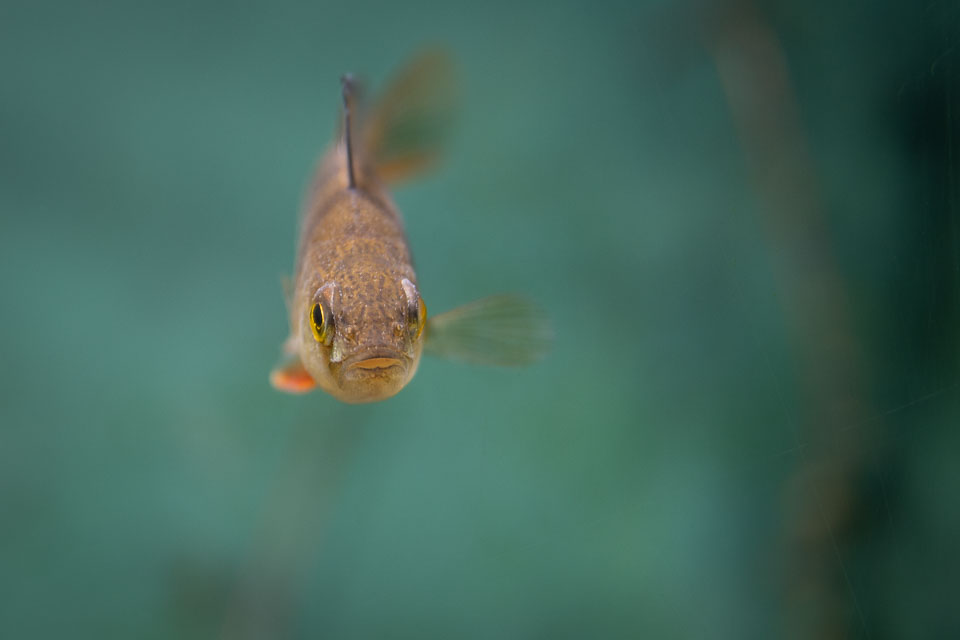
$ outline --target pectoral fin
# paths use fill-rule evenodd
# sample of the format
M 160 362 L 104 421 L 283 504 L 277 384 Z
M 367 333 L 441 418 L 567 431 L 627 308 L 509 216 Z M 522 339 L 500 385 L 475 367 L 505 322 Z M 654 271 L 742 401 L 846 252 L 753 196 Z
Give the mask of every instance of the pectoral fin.
M 509 295 L 497 295 L 475 301 L 428 319 L 426 327 L 425 352 L 432 355 L 486 365 L 516 366 L 529 364 L 543 357 L 549 349 L 552 339 L 552 331 L 545 313 L 529 300 L 521 296 Z
M 304 368 L 298 355 L 288 355 L 270 372 L 270 382 L 275 389 L 289 393 L 306 393 L 316 388 L 316 382 Z
M 292 311 L 293 289 L 293 281 L 291 277 L 284 274 L 281 278 L 281 283 L 285 304 L 288 314 Z

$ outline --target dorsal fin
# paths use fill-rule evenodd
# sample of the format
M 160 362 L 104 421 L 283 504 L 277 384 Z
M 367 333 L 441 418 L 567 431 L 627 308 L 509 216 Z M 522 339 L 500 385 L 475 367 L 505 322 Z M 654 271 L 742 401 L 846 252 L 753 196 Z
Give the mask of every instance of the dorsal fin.
M 352 129 L 352 115 L 354 104 L 354 83 L 352 74 L 345 74 L 341 78 L 344 118 L 343 130 L 344 134 L 344 142 L 346 153 L 346 162 L 349 188 L 354 189 L 356 185 L 354 162 L 353 142 Z
M 438 157 L 451 126 L 457 100 L 453 64 L 445 50 L 434 49 L 425 51 L 413 59 L 395 75 L 392 81 L 369 109 L 365 109 L 361 115 L 362 121 L 356 131 L 365 161 L 369 161 L 381 180 L 392 182 L 409 177 L 433 163 Z

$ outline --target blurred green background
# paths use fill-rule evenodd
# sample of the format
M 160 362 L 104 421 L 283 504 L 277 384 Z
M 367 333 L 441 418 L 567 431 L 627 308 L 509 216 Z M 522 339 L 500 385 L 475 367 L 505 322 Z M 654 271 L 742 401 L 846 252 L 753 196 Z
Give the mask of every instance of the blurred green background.
M 469 2 L 2 1 L 0 11 L 0 636 L 11 638 L 946 638 L 960 635 L 955 603 L 960 529 L 960 173 L 960 7 L 954 2 Z M 434 312 L 501 290 L 530 293 L 550 311 L 558 337 L 550 357 L 527 370 L 496 370 L 428 360 L 402 394 L 382 404 L 347 407 L 322 394 L 280 395 L 266 381 L 288 327 L 279 279 L 291 269 L 298 206 L 313 163 L 335 130 L 340 73 L 354 70 L 378 86 L 413 53 L 438 42 L 449 47 L 459 66 L 464 102 L 444 166 L 427 178 L 398 190 L 425 298 Z

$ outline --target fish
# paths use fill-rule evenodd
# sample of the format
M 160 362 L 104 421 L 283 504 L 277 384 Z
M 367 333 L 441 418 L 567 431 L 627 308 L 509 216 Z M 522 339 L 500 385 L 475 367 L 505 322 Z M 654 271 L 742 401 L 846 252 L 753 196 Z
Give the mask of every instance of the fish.
M 548 353 L 553 332 L 546 314 L 526 296 L 515 294 L 491 295 L 428 318 L 426 304 L 420 290 L 403 220 L 389 192 L 391 186 L 432 166 L 438 159 L 456 100 L 451 59 L 445 52 L 429 51 L 415 57 L 369 105 L 359 84 L 350 73 L 341 78 L 341 113 L 339 131 L 318 164 L 302 210 L 293 276 L 285 289 L 291 330 L 283 345 L 281 362 L 270 372 L 270 381 L 277 390 L 296 394 L 321 389 L 344 403 L 378 402 L 394 396 L 413 379 L 423 354 L 486 365 L 516 366 L 533 363 Z

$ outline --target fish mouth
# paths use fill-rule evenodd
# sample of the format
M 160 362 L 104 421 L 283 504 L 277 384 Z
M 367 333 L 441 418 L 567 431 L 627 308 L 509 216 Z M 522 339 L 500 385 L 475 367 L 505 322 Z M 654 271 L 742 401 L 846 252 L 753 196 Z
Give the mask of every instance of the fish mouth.
M 367 370 L 388 369 L 394 367 L 402 366 L 402 361 L 397 358 L 381 356 L 374 356 L 348 364 L 347 369 L 363 369 Z
M 402 354 L 389 350 L 377 350 L 354 355 L 344 360 L 338 372 L 338 398 L 351 403 L 362 403 L 382 400 L 395 394 L 404 386 L 409 377 L 409 359 Z
M 407 358 L 402 354 L 388 350 L 379 350 L 357 354 L 346 359 L 342 364 L 340 370 L 341 379 L 349 379 L 375 377 L 394 377 L 403 373 L 407 364 Z
M 393 396 L 403 388 L 415 372 L 417 361 L 410 356 L 388 346 L 374 349 L 367 349 L 346 358 L 333 371 L 337 388 L 335 395 L 342 401 L 350 403 L 363 403 L 379 401 Z

